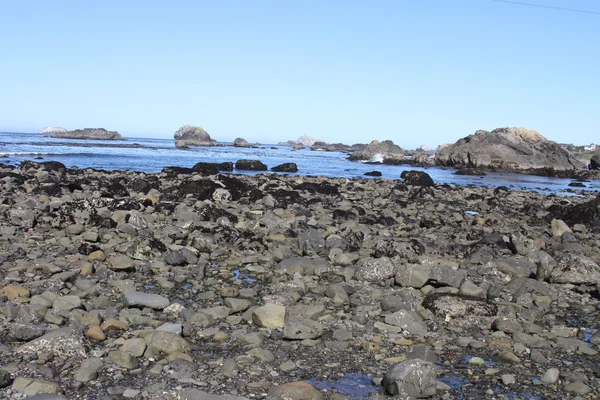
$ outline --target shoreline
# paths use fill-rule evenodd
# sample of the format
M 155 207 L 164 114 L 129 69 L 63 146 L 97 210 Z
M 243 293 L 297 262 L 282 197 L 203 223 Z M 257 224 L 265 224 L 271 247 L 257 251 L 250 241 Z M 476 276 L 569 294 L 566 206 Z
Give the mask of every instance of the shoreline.
M 23 169 L 1 168 L 0 271 L 3 281 L 0 303 L 0 364 L 13 366 L 9 373 L 14 388 L 31 378 L 68 397 L 107 395 L 107 388 L 122 388 L 152 398 L 170 399 L 205 392 L 246 397 L 289 397 L 298 390 L 315 399 L 335 394 L 338 380 L 362 381 L 365 391 L 345 393 L 362 397 L 391 391 L 395 367 L 413 365 L 432 379 L 424 388 L 409 379 L 405 385 L 416 385 L 431 396 L 459 396 L 463 389 L 443 382 L 466 382 L 473 397 L 518 393 L 564 398 L 569 393 L 600 393 L 596 380 L 600 298 L 595 291 L 600 283 L 600 219 L 589 197 L 566 197 L 501 188 L 434 185 L 424 172 L 406 172 L 404 181 L 312 177 L 265 174 L 253 176 L 70 170 L 58 163 L 29 163 Z M 522 376 L 544 376 L 553 368 L 560 370 L 561 382 L 532 384 Z M 28 363 L 35 361 L 57 374 L 42 374 Z

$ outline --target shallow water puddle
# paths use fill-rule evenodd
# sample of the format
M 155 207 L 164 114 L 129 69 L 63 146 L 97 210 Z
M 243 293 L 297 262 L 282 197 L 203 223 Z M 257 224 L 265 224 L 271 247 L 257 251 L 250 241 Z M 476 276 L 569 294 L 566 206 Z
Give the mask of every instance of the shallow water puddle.
M 328 381 L 320 381 L 313 379 L 307 381 L 317 389 L 320 390 L 334 391 L 347 396 L 349 400 L 355 400 L 367 398 L 373 393 L 380 391 L 382 387 L 374 386 L 372 382 L 372 378 L 361 374 L 349 374 L 334 382 Z
M 237 280 L 242 279 L 250 283 L 255 283 L 256 281 L 256 279 L 250 277 L 244 274 L 240 273 L 240 271 L 236 269 L 236 270 L 233 271 L 234 275 L 234 280 Z

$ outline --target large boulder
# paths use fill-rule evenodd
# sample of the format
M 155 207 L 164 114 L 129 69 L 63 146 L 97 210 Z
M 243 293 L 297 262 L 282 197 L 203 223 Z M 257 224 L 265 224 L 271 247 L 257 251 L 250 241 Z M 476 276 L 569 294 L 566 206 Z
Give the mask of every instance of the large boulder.
M 268 168 L 265 164 L 258 160 L 238 160 L 235 164 L 235 169 L 242 170 L 243 170 L 266 171 Z
M 473 134 L 459 140 L 454 144 L 439 149 L 435 157 L 436 164 L 444 166 L 506 170 L 518 172 L 536 170 L 550 174 L 554 171 L 566 171 L 585 168 L 584 164 L 556 143 L 548 140 L 536 131 L 520 128 L 499 128 L 490 132 L 483 130 L 479 130 Z
M 202 128 L 188 125 L 184 125 L 177 130 L 174 135 L 175 143 L 178 148 L 186 147 L 191 146 L 214 146 L 218 145 L 217 141 L 211 138 L 209 134 Z
M 411 359 L 395 365 L 390 368 L 384 376 L 382 384 L 388 394 L 402 398 L 422 398 L 431 397 L 436 394 L 436 373 L 434 364 L 430 362 L 419 359 Z
M 118 132 L 114 131 L 108 131 L 103 128 L 87 128 L 83 129 L 79 129 L 71 131 L 61 130 L 54 130 L 48 135 L 52 138 L 66 138 L 71 139 L 94 140 L 125 140 Z
M 600 170 L 600 152 L 595 152 L 590 159 L 590 164 L 589 162 L 590 169 L 595 170 Z
M 249 143 L 244 139 L 239 137 L 235 139 L 233 144 L 235 148 L 236 147 L 242 147 L 246 148 L 249 147 Z
M 349 156 L 349 159 L 353 161 L 362 161 L 385 162 L 385 160 L 399 160 L 404 158 L 404 150 L 400 147 L 396 145 L 390 140 L 386 140 L 381 142 L 374 140 L 363 149 L 355 152 Z

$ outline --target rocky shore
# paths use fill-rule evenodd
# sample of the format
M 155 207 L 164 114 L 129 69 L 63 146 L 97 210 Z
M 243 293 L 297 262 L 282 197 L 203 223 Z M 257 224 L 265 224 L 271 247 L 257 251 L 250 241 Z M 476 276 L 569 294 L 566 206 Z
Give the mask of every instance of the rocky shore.
M 461 399 L 467 398 L 582 399 L 599 397 L 598 329 L 600 268 L 600 200 L 587 197 L 567 197 L 489 188 L 436 185 L 425 172 L 405 172 L 401 180 L 330 179 L 269 174 L 251 176 L 215 174 L 226 166 L 203 164 L 192 169 L 168 168 L 158 174 L 68 169 L 58 162 L 25 162 L 18 168 L 0 164 L 0 272 L 2 280 L 0 303 L 0 398 L 15 399 L 283 399 L 428 398 Z

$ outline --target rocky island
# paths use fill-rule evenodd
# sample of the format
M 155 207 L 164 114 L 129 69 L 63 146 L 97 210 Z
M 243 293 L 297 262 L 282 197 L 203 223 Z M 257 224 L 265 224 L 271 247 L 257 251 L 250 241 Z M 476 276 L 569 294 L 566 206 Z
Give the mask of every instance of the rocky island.
M 462 139 L 458 140 L 455 144 L 443 147 L 436 154 L 434 162 L 438 165 L 459 168 L 472 168 L 484 170 L 525 173 L 540 175 L 571 175 L 574 171 L 584 169 L 586 165 L 578 160 L 570 153 L 558 144 L 547 139 L 536 131 L 520 128 L 500 128 L 490 131 L 480 130 Z
M 51 131 L 49 135 L 52 138 L 83 139 L 81 140 L 125 140 L 118 132 L 114 131 L 109 131 L 103 128 L 86 128 L 84 129 L 79 129 L 71 131 L 67 131 L 55 130 Z
M 175 143 L 176 147 L 181 148 L 192 146 L 217 146 L 218 142 L 210 137 L 210 136 L 203 128 L 189 125 L 184 125 L 177 130 L 174 135 Z
M 600 396 L 598 350 L 600 343 L 600 220 L 597 199 L 588 196 L 568 197 L 496 188 L 439 185 L 423 172 L 405 170 L 400 180 L 331 179 L 270 174 L 243 176 L 218 173 L 234 166 L 201 162 L 192 168 L 166 168 L 160 173 L 115 172 L 68 168 L 57 162 L 23 162 L 19 168 L 0 164 L 0 287 L 0 392 L 6 398 L 116 398 L 242 400 L 256 398 L 278 399 L 379 398 L 595 398 Z

